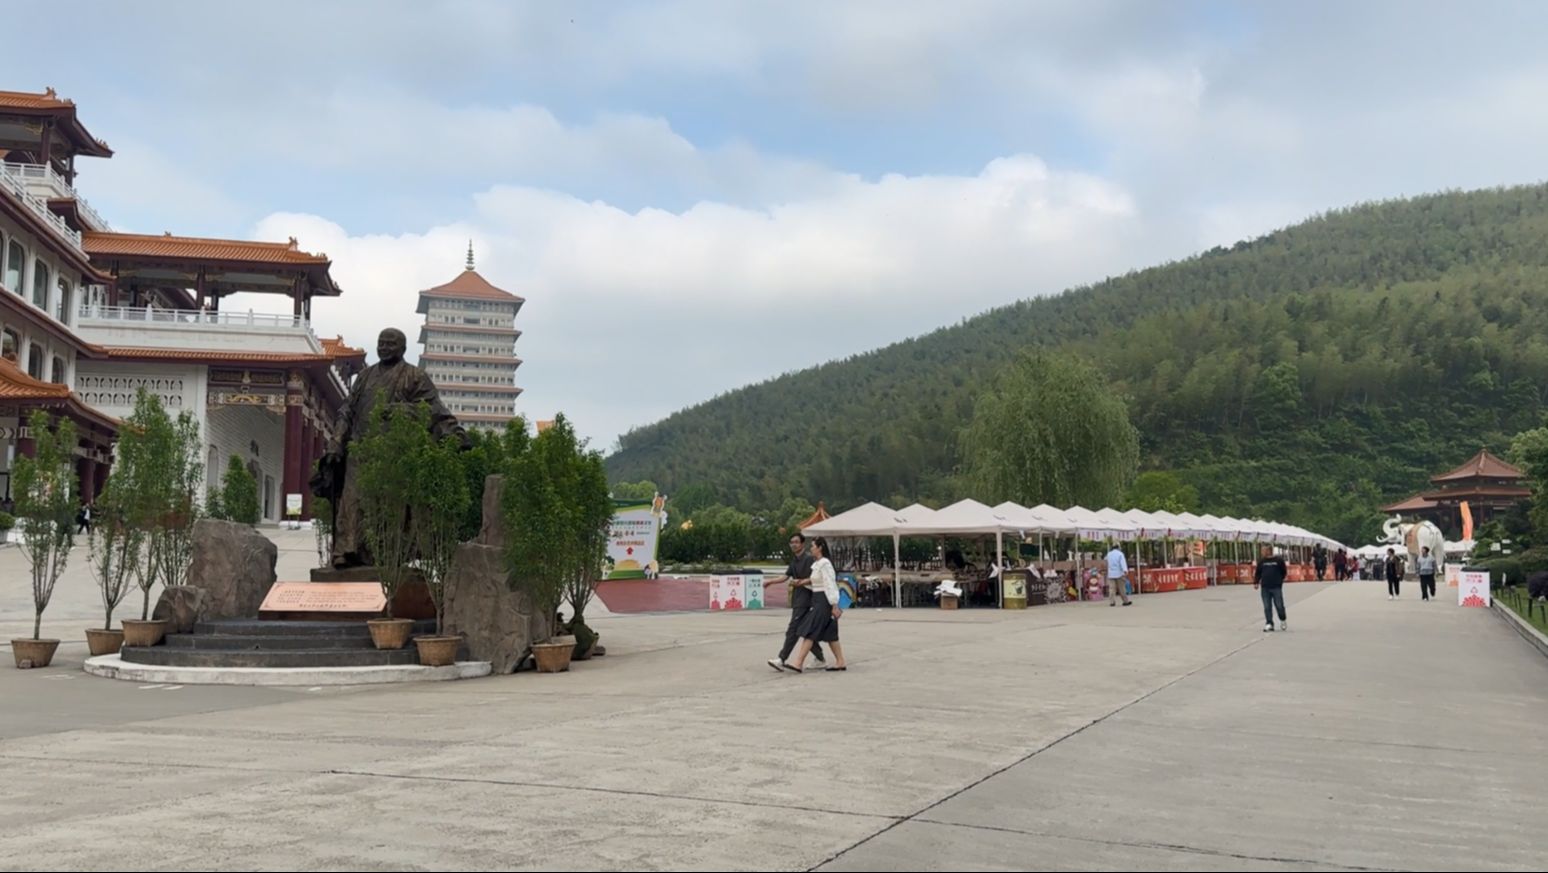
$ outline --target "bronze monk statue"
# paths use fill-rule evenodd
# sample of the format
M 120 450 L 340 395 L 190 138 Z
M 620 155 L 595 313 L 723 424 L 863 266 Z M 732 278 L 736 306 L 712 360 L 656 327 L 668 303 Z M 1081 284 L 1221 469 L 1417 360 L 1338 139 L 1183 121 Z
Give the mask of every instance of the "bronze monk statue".
M 378 403 L 411 406 L 423 402 L 429 406 L 431 434 L 438 440 L 452 433 L 460 438 L 465 448 L 470 444 L 466 433 L 442 403 L 436 388 L 424 370 L 403 360 L 408 341 L 402 331 L 390 327 L 380 333 L 378 343 L 379 362 L 365 369 L 355 381 L 340 412 L 335 431 L 311 484 L 314 495 L 329 498 L 333 507 L 333 533 L 331 563 L 335 569 L 368 566 L 374 563 L 364 536 L 364 513 L 361 505 L 357 465 L 349 461 L 349 444 L 367 435 Z

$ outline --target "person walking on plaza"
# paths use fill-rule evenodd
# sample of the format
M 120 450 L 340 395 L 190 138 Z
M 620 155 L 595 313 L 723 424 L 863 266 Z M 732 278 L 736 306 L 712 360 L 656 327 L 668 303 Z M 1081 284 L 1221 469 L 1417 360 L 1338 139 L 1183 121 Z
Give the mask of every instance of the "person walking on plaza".
M 1428 601 L 1435 596 L 1436 588 L 1436 578 L 1437 562 L 1429 547 L 1425 545 L 1422 549 L 1421 555 L 1418 560 L 1418 570 L 1421 587 L 1422 601 Z
M 1328 564 L 1328 556 L 1326 548 L 1320 544 L 1315 547 L 1313 556 L 1314 566 L 1318 581 L 1324 581 Z
M 1340 548 L 1335 554 L 1333 561 L 1336 581 L 1346 581 L 1348 578 L 1348 556 L 1344 549 Z
M 1129 570 L 1124 552 L 1116 543 L 1106 556 L 1106 572 L 1109 591 L 1109 598 L 1110 606 L 1117 606 L 1121 595 L 1123 606 L 1133 605 L 1128 593 L 1128 576 Z
M 789 543 L 792 553 L 792 558 L 783 577 L 773 580 L 769 585 L 776 585 L 782 582 L 786 583 L 791 612 L 783 646 L 776 658 L 767 660 L 768 665 L 777 671 L 783 670 L 782 666 L 796 648 L 799 640 L 801 622 L 809 608 L 812 599 L 811 578 L 813 559 L 807 547 L 804 533 L 796 532 L 791 538 Z M 824 662 L 824 657 L 820 647 L 813 647 L 813 653 L 819 662 Z
M 1263 606 L 1265 621 L 1264 632 L 1274 632 L 1274 615 L 1277 610 L 1281 631 L 1287 631 L 1287 616 L 1283 592 L 1283 587 L 1288 574 L 1287 565 L 1283 556 L 1274 554 L 1270 546 L 1264 545 L 1254 571 L 1254 588 L 1260 591 Z
M 1396 600 L 1400 593 L 1400 583 L 1402 576 L 1402 569 L 1393 549 L 1389 547 L 1384 565 L 1389 594 L 1389 600 Z
M 813 558 L 810 583 L 811 592 L 810 605 L 802 621 L 800 632 L 801 640 L 792 657 L 783 664 L 783 670 L 799 673 L 804 672 L 804 662 L 808 653 L 815 650 L 819 643 L 827 643 L 834 656 L 834 663 L 826 667 L 827 672 L 847 671 L 847 664 L 839 638 L 839 620 L 843 611 L 839 605 L 839 591 L 834 567 L 827 556 L 828 548 L 825 539 L 819 537 L 812 542 L 810 548 Z

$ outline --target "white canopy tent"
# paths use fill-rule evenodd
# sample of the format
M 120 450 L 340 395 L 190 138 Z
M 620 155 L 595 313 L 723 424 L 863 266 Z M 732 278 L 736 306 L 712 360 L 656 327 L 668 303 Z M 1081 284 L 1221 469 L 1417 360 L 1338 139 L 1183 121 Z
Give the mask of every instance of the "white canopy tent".
M 844 512 L 807 527 L 804 532 L 810 536 L 839 536 L 854 537 L 890 535 L 899 523 L 899 515 L 896 511 L 882 505 L 872 502 Z
M 1269 542 L 1289 545 L 1338 547 L 1333 540 L 1292 525 L 1264 521 L 1160 511 L 1102 509 L 1093 511 L 1077 505 L 1065 510 L 1044 503 L 1030 509 L 1010 500 L 993 507 L 968 498 L 936 511 L 917 503 L 897 511 L 873 501 L 834 516 L 805 529 L 808 535 L 839 537 L 891 537 L 893 541 L 893 571 L 894 605 L 901 605 L 900 539 L 904 537 L 995 536 L 995 566 L 1000 566 L 1006 533 L 1024 538 L 1037 532 L 1041 555 L 1042 535 L 1069 536 L 1087 540 L 1198 539 L 1227 542 Z M 1367 550 L 1380 547 L 1367 547 L 1356 553 L 1369 554 Z M 1003 607 L 1004 584 L 999 585 Z

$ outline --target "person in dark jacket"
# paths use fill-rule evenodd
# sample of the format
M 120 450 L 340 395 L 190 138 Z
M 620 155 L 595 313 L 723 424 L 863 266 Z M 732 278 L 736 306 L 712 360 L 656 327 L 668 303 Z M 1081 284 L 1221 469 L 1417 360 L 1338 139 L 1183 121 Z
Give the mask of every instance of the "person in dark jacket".
M 1396 600 L 1400 593 L 1400 582 L 1402 578 L 1402 567 L 1397 558 L 1394 549 L 1388 548 L 1385 563 L 1385 577 L 1387 581 L 1389 593 L 1389 600 Z
M 1288 574 L 1287 564 L 1283 556 L 1274 554 L 1270 546 L 1264 545 L 1254 571 L 1254 588 L 1260 591 L 1264 611 L 1265 621 L 1264 632 L 1274 632 L 1274 614 L 1277 609 L 1281 631 L 1287 630 L 1287 616 L 1283 592 L 1283 587 Z

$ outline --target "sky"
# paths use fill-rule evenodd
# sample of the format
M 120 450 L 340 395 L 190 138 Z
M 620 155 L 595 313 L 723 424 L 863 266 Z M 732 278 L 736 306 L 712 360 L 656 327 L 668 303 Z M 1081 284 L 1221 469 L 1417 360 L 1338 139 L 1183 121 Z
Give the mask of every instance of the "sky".
M 603 450 L 621 433 L 737 387 L 923 333 L 1017 299 L 1045 295 L 1267 232 L 1326 210 L 1368 200 L 1543 180 L 1548 140 L 1548 57 L 1540 51 L 1548 4 L 1395 2 L 1163 3 L 1047 0 L 696 2 L 366 2 L 140 3 L 76 0 L 68 5 L 5 3 L 8 31 L 0 89 L 56 91 L 76 101 L 83 122 L 117 151 L 111 160 L 81 159 L 78 190 L 120 231 L 286 240 L 329 255 L 344 296 L 314 305 L 315 330 L 368 348 L 384 326 L 415 331 L 417 291 L 455 278 L 471 239 L 481 275 L 527 300 L 518 318 L 520 412 L 540 420 L 562 411 Z M 255 299 L 252 308 L 288 312 L 287 301 Z

